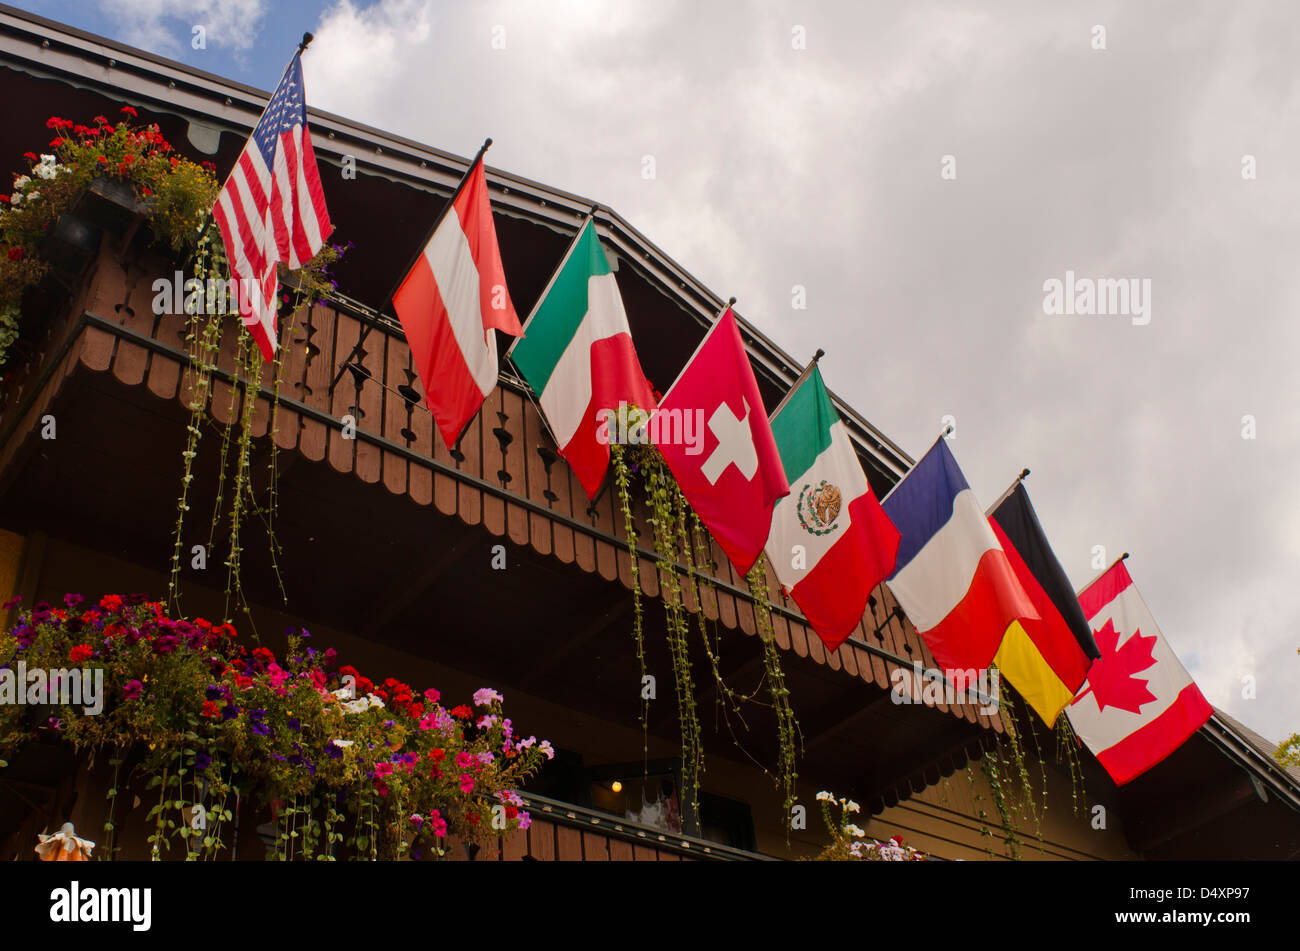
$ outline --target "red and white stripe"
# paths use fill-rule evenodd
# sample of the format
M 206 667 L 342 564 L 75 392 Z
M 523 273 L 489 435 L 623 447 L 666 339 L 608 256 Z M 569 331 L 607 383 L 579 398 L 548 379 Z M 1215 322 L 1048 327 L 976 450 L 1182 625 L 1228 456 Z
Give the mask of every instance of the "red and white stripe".
M 392 299 L 425 390 L 425 397 L 446 446 L 451 449 L 497 383 L 499 362 L 493 327 L 518 337 L 523 333 L 508 293 L 493 222 L 485 175 L 481 160 L 467 174 L 466 183 Z
M 241 316 L 268 362 L 277 350 L 277 263 L 284 262 L 290 269 L 298 269 L 318 253 L 332 230 L 308 128 L 297 125 L 279 136 L 272 169 L 268 168 L 256 143 L 250 138 L 220 193 L 213 213 L 222 234 L 234 277 Z

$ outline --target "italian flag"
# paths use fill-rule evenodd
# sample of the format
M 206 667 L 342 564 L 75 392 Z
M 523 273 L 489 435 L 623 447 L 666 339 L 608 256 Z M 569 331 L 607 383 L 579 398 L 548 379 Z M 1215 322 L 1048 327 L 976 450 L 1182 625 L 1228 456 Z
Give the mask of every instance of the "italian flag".
M 791 492 L 777 503 L 766 551 L 776 575 L 829 649 L 837 649 L 862 620 L 870 592 L 893 571 L 901 534 L 874 497 L 848 435 L 815 365 L 772 419 L 771 426 Z
M 590 499 L 594 499 L 604 479 L 610 459 L 609 444 L 597 438 L 597 413 L 603 409 L 617 411 L 621 402 L 648 411 L 657 408 L 653 392 L 644 375 L 632 343 L 628 322 L 614 275 L 598 239 L 593 220 L 589 217 L 524 327 L 525 336 L 515 343 L 509 355 L 539 399 L 542 412 L 551 428 L 558 447 L 578 477 Z

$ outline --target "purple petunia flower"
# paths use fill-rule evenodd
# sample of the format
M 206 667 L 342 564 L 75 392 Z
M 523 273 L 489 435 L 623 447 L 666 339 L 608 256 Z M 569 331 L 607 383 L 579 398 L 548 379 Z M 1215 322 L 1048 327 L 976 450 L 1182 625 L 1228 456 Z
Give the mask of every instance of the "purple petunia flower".
M 200 752 L 196 754 L 194 762 L 194 768 L 196 772 L 202 772 L 208 769 L 211 764 L 211 758 L 207 753 Z
M 126 684 L 123 689 L 124 698 L 128 700 L 133 700 L 138 698 L 141 694 L 143 689 L 143 685 L 141 681 L 137 679 L 133 679 Z
M 64 596 L 64 604 L 70 609 L 74 608 L 85 601 L 84 600 L 83 596 L 77 593 L 69 593 Z
M 301 732 L 301 721 L 295 717 L 289 717 L 286 722 L 286 726 L 292 731 L 297 732 Z
M 205 691 L 205 699 L 214 701 L 222 698 L 224 695 L 222 688 L 216 684 L 209 684 Z
M 221 711 L 223 720 L 235 720 L 239 715 L 241 710 L 237 706 L 228 703 Z

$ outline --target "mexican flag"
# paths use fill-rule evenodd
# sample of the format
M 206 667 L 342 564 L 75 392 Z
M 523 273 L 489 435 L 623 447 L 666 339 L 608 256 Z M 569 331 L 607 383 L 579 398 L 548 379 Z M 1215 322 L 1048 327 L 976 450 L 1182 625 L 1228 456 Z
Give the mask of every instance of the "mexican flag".
M 874 497 L 850 439 L 824 385 L 818 367 L 814 367 L 770 422 L 791 492 L 777 504 L 766 549 L 775 573 L 829 649 L 837 649 L 862 620 L 870 592 L 893 571 L 901 534 Z
M 609 445 L 597 438 L 597 412 L 603 409 L 617 411 L 621 402 L 649 411 L 656 409 L 656 400 L 642 370 L 631 339 L 628 322 L 616 281 L 598 238 L 593 221 L 590 217 L 569 249 L 550 285 L 524 325 L 524 336 L 515 343 L 509 355 L 535 393 L 560 450 L 593 500 L 601 487 L 610 459 Z

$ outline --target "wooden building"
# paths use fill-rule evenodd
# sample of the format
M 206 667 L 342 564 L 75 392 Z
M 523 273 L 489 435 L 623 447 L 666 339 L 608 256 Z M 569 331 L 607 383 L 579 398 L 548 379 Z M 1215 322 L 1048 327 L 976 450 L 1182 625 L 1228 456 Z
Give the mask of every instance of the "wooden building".
M 280 450 L 278 535 L 286 606 L 263 544 L 247 544 L 243 576 L 257 628 L 270 644 L 286 626 L 305 626 L 363 670 L 463 694 L 488 683 L 505 693 L 514 719 L 562 751 L 529 795 L 538 821 L 485 858 L 641 860 L 790 858 L 815 854 L 825 842 L 813 796 L 822 788 L 858 799 L 870 837 L 898 836 L 936 858 L 1004 858 L 1008 848 L 977 759 L 1006 740 L 1003 721 L 968 703 L 893 703 L 890 672 L 932 665 L 924 644 L 882 586 L 853 638 L 829 653 L 790 602 L 776 606 L 776 636 L 804 739 L 798 799 L 810 809 L 807 828 L 789 832 L 774 783 L 714 723 L 712 689 L 700 679 L 707 759 L 699 815 L 687 815 L 678 833 L 650 820 L 632 796 L 642 779 L 639 678 L 631 630 L 631 563 L 609 491 L 590 506 L 520 385 L 507 371 L 454 453 L 437 437 L 399 325 L 363 304 L 380 304 L 466 168 L 465 159 L 315 110 L 310 120 L 337 240 L 354 243 L 337 270 L 341 295 L 296 316 L 273 439 Z M 183 317 L 154 314 L 152 284 L 175 266 L 130 229 L 95 238 L 70 299 L 51 305 L 7 369 L 0 387 L 0 595 L 55 600 L 68 590 L 166 592 L 189 393 Z M 1262 739 L 1220 716 L 1171 759 L 1122 791 L 1081 751 L 1086 801 L 1076 803 L 1050 735 L 1025 736 L 1041 824 L 1021 827 L 1023 857 L 1054 859 L 1296 857 L 1300 852 L 1300 777 L 1273 764 Z M 0 8 L 1 168 L 17 170 L 51 115 L 86 117 L 131 105 L 191 158 L 230 168 L 264 105 L 265 93 L 12 9 Z M 722 302 L 610 208 L 596 214 L 646 373 L 661 389 L 676 377 Z M 488 177 L 510 292 L 521 314 L 529 312 L 592 201 L 491 168 Z M 56 758 L 21 778 L 0 772 L 0 858 L 29 854 L 31 833 L 71 815 L 84 830 L 97 827 L 92 780 Z M 729 683 L 751 688 L 763 671 L 748 587 L 719 554 L 715 593 L 701 607 L 721 627 L 721 663 Z M 913 461 L 853 408 L 837 401 L 873 488 L 883 496 Z M 768 409 L 776 405 L 809 355 L 788 355 L 742 319 L 742 330 Z M 236 321 L 229 322 L 210 410 L 224 423 L 253 397 L 257 432 L 266 434 L 272 393 L 230 392 Z M 671 784 L 680 766 L 676 712 L 670 698 L 652 704 L 648 738 L 652 771 Z M 220 616 L 224 600 L 218 572 L 185 571 L 186 611 Z M 755 710 L 742 743 L 758 763 L 775 762 L 775 722 Z M 663 624 L 653 550 L 638 552 L 649 631 Z M 665 682 L 672 675 L 663 641 L 647 635 L 648 665 Z M 196 497 L 213 492 L 215 465 L 197 472 Z M 260 857 L 251 823 L 241 841 L 241 856 Z M 356 159 L 355 181 L 339 174 L 344 155 Z M 57 420 L 57 438 L 41 438 L 46 417 Z M 357 420 L 355 439 L 341 432 L 347 414 Z M 491 567 L 503 545 L 506 569 Z

